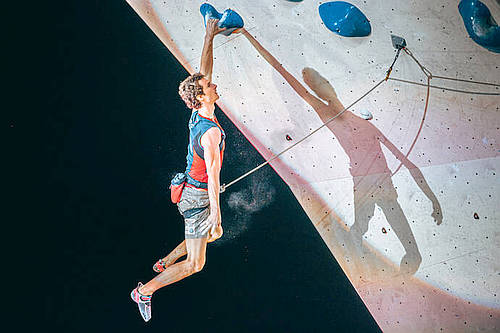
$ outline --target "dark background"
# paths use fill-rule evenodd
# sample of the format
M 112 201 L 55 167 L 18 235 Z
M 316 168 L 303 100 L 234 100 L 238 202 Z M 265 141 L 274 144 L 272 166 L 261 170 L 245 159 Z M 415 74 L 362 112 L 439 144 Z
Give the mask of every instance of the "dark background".
M 126 332 L 149 331 L 182 332 L 311 332 L 378 332 L 377 325 L 289 189 L 268 166 L 235 185 L 220 197 L 225 237 L 208 247 L 206 266 L 202 272 L 161 290 L 154 295 L 151 322 L 144 323 L 129 294 L 139 281 L 146 282 L 154 276 L 151 265 L 183 240 L 183 223 L 165 190 L 172 174 L 185 168 L 188 111 L 177 95 L 178 84 L 187 76 L 186 72 L 125 1 L 66 1 L 58 3 L 39 3 L 6 11 L 4 81 L 8 83 L 4 123 L 7 169 L 4 175 L 8 197 L 4 225 L 4 264 L 10 267 L 4 285 L 4 302 L 12 309 L 11 323 L 18 325 L 15 331 L 38 332 Z M 262 162 L 262 158 L 221 112 L 216 110 L 218 117 L 228 136 L 221 182 L 228 182 Z M 261 207 L 252 213 L 227 204 L 232 192 Z

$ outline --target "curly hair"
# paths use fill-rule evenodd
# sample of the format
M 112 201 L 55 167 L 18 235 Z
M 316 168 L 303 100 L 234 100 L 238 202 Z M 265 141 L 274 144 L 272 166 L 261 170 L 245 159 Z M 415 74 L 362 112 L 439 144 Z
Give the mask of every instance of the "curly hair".
M 182 99 L 186 104 L 188 108 L 193 109 L 198 109 L 201 107 L 201 103 L 196 97 L 204 94 L 202 86 L 197 82 L 205 76 L 200 73 L 196 73 L 191 75 L 181 82 L 179 86 L 179 94 Z

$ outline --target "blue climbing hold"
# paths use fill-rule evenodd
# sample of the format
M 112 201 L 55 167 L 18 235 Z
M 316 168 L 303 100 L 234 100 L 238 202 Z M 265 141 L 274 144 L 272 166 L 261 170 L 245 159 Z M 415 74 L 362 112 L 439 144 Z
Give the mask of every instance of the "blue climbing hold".
M 207 3 L 205 3 L 200 6 L 200 12 L 204 19 L 204 23 L 206 27 L 206 22 L 210 19 L 219 19 L 218 26 L 221 28 L 227 28 L 221 34 L 228 36 L 236 30 L 242 28 L 244 24 L 242 17 L 234 11 L 230 9 L 226 9 L 222 14 L 217 11 L 213 6 Z
M 371 31 L 371 26 L 366 16 L 355 6 L 349 3 L 342 1 L 334 1 L 325 3 L 319 6 L 319 13 L 322 20 L 326 27 L 333 32 L 346 37 L 364 37 L 370 35 Z
M 465 27 L 470 37 L 479 45 L 493 52 L 500 53 L 500 28 L 493 18 L 487 6 L 480 1 L 474 0 L 462 0 L 459 4 L 458 8 L 464 22 Z
M 208 3 L 203 3 L 200 7 L 200 11 L 204 18 L 204 23 L 206 27 L 206 21 L 210 19 L 216 19 L 220 20 L 220 19 L 222 16 L 222 14 L 217 11 L 213 6 Z
M 372 113 L 370 111 L 366 110 L 361 110 L 360 113 L 361 117 L 366 120 L 371 120 L 373 117 Z

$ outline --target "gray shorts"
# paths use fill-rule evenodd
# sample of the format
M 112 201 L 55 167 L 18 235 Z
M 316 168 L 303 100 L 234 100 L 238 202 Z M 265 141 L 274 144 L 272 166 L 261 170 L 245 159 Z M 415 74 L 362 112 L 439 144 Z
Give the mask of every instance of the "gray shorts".
M 206 238 L 208 231 L 204 233 L 200 232 L 200 224 L 205 221 L 206 221 L 210 214 L 209 199 L 208 192 L 206 191 L 199 190 L 189 187 L 184 187 L 180 201 L 177 205 L 179 211 L 184 218 L 185 224 L 185 239 L 191 239 Z

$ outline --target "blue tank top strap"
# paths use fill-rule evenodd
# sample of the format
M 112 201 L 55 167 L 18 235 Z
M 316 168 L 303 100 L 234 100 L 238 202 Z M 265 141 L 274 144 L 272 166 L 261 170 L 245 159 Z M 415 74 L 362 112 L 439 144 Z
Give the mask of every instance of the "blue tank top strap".
M 213 121 L 203 117 L 198 114 L 196 110 L 191 118 L 190 125 L 190 129 L 192 136 L 191 135 L 192 143 L 193 147 L 197 154 L 203 159 L 204 153 L 203 148 L 201 144 L 201 138 L 205 132 L 209 129 L 213 127 L 217 127 L 221 132 L 221 141 L 218 148 L 222 151 L 225 138 L 225 134 L 222 128 L 218 124 Z

